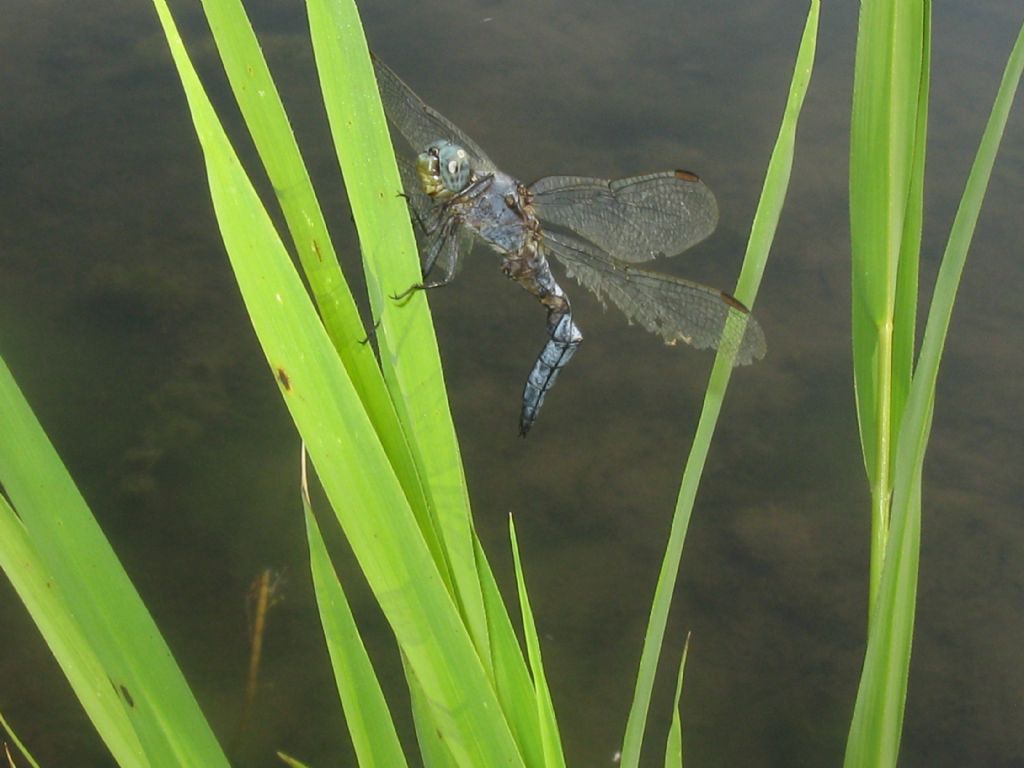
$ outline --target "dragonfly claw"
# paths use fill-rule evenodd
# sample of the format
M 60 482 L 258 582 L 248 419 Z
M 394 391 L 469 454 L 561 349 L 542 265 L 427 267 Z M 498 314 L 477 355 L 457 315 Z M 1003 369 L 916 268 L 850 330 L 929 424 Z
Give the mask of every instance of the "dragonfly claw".
M 425 288 L 426 286 L 420 282 L 412 285 L 404 291 L 400 293 L 390 295 L 390 297 L 393 301 L 402 302 L 408 298 L 417 291 Z

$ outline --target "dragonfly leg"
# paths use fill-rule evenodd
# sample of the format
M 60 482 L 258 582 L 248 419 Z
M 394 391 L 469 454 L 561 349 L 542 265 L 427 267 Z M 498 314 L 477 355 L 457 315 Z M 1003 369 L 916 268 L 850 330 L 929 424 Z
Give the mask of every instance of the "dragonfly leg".
M 459 219 L 454 216 L 445 221 L 443 228 L 432 238 L 430 247 L 424 257 L 422 265 L 422 274 L 425 282 L 420 287 L 438 287 L 438 285 L 426 285 L 426 279 L 433 270 L 442 253 L 449 252 L 449 257 L 444 278 L 440 285 L 445 285 L 453 279 L 457 261 L 458 231 L 461 223 Z
M 367 332 L 366 336 L 358 342 L 360 345 L 365 346 L 371 339 L 375 338 L 377 332 L 381 324 L 382 320 L 378 319 Z
M 432 240 L 429 249 L 423 259 L 422 270 L 424 280 L 411 286 L 402 292 L 391 296 L 394 301 L 401 301 L 416 291 L 425 290 L 447 286 L 454 278 L 458 257 L 460 218 L 452 217 L 446 220 L 443 227 Z M 439 280 L 429 281 L 425 280 L 436 264 L 441 254 L 446 252 L 448 256 L 444 276 Z
M 404 192 L 400 192 L 397 196 L 404 199 L 412 221 L 417 228 L 424 234 L 429 235 L 436 230 L 436 226 L 429 227 L 427 223 L 421 216 L 413 202 L 412 198 Z

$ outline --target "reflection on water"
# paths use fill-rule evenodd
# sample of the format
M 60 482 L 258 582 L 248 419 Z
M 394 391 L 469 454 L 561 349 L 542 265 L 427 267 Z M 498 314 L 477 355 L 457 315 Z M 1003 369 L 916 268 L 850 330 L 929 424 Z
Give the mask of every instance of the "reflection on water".
M 155 17 L 145 4 L 110 1 L 83 9 L 55 3 L 13 5 L 0 29 L 0 82 L 5 104 L 0 131 L 0 347 L 164 631 L 218 734 L 227 743 L 244 705 L 250 661 L 245 599 L 252 576 L 267 567 L 289 568 L 289 587 L 263 637 L 261 669 L 247 739 L 234 756 L 238 765 L 272 765 L 278 747 L 318 765 L 351 761 L 304 571 L 304 543 L 296 473 L 298 444 L 246 321 L 212 220 L 198 149 Z M 825 7 L 816 74 L 802 120 L 793 185 L 757 308 L 768 335 L 769 357 L 735 377 L 691 527 L 671 637 L 694 631 L 684 707 L 689 759 L 702 766 L 838 764 L 862 659 L 868 520 L 851 392 L 845 166 L 855 7 Z M 431 297 L 480 533 L 507 585 L 505 514 L 515 512 L 562 727 L 572 764 L 607 765 L 621 732 L 655 572 L 710 362 L 706 354 L 663 346 L 577 290 L 571 296 L 588 338 L 528 441 L 516 438 L 515 415 L 524 371 L 542 343 L 543 325 L 528 297 L 500 278 L 494 257 L 480 251 L 448 292 Z M 734 280 L 781 109 L 805 9 L 803 2 L 688 4 L 453 2 L 422 5 L 383 1 L 365 9 L 367 32 L 380 54 L 422 94 L 485 145 L 498 165 L 528 181 L 547 173 L 630 174 L 676 166 L 699 171 L 718 196 L 722 222 L 712 239 L 664 269 L 725 287 Z M 1024 125 L 1010 124 L 967 269 L 942 375 L 926 478 L 920 604 L 903 756 L 913 766 L 1010 765 L 1024 758 L 1018 711 L 1024 680 L 1020 619 L 1024 430 L 1019 241 Z M 969 6 L 937 3 L 924 296 L 1020 15 L 1013 3 L 992 1 Z M 108 760 L 6 582 L 2 589 L 4 712 L 49 765 L 106 765 Z M 299 5 L 263 0 L 250 6 L 352 275 L 354 247 L 319 106 Z M 398 711 L 401 674 L 386 628 L 350 563 L 340 563 Z M 195 7 L 179 2 L 181 19 L 232 127 L 238 128 Z M 667 685 L 655 710 L 667 712 Z

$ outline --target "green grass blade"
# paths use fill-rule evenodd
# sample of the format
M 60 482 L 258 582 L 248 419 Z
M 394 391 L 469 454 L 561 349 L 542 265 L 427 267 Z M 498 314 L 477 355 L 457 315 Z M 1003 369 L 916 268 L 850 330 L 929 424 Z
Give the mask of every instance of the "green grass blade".
M 31 613 L 101 737 L 121 766 L 228 765 L 161 635 L 61 461 L 23 397 L 4 362 L 0 361 L 0 483 L 8 496 L 0 499 L 0 562 Z
M 509 532 L 515 569 L 517 586 L 527 652 L 534 683 L 534 698 L 543 751 L 543 765 L 549 768 L 564 768 L 565 762 L 561 747 L 555 713 L 543 667 L 539 638 L 529 601 L 513 519 L 510 514 L 509 519 Z
M 324 325 L 380 437 L 445 578 L 450 578 L 434 521 L 428 512 L 426 497 L 419 474 L 370 344 L 364 343 L 367 336 L 351 293 L 343 276 L 322 213 L 282 103 L 241 0 L 204 0 L 203 6 L 228 79 L 280 205 Z
M 677 681 L 673 703 L 673 713 L 667 738 L 664 764 L 666 768 L 682 768 L 683 762 L 683 750 L 682 727 L 680 708 L 680 704 L 683 687 L 685 669 L 690 641 L 690 634 L 688 633 L 682 654 L 677 675 Z
M 17 751 L 22 755 L 32 768 L 40 768 L 39 764 L 31 754 L 25 745 L 21 741 L 2 713 L 0 711 L 0 728 L 5 732 Z M 7 756 L 12 765 L 14 764 L 9 751 L 7 751 Z M 0 494 L 0 505 L 7 503 Z M 5 744 L 5 750 L 8 745 Z M 1 511 L 0 514 L 5 514 Z
M 685 538 L 699 483 L 732 369 L 724 353 L 716 357 L 690 454 L 684 472 L 665 555 L 656 588 L 623 745 L 621 766 L 631 768 L 637 767 L 659 657 Z M 820 6 L 818 0 L 812 0 L 800 45 L 782 124 L 769 164 L 760 200 L 753 222 L 741 273 L 735 295 L 749 307 L 753 304 L 781 212 L 789 182 L 795 143 L 797 123 L 813 68 Z
M 914 148 L 919 135 L 918 120 L 926 114 L 926 95 L 921 90 L 927 81 L 924 35 L 927 25 L 924 1 L 864 0 L 860 12 L 851 124 L 850 199 L 852 262 L 852 321 L 854 377 L 858 419 L 865 464 L 872 492 L 872 552 L 869 595 L 875 595 L 885 547 L 891 487 L 892 442 L 899 416 L 894 410 L 895 377 L 899 371 L 905 385 L 914 341 L 905 328 L 898 346 L 900 360 L 895 359 L 894 319 L 909 206 L 913 211 L 916 201 L 911 195 L 916 162 L 923 162 L 923 149 Z M 907 260 L 915 262 L 900 297 L 905 303 L 916 297 L 916 252 L 907 252 Z M 916 308 L 905 307 L 912 315 Z
M 539 766 L 544 764 L 542 738 L 534 698 L 534 687 L 505 605 L 479 540 L 475 538 L 478 571 L 480 572 L 488 623 L 495 688 L 507 719 L 527 765 Z
M 302 494 L 314 591 L 335 678 L 349 731 L 359 764 L 363 768 L 401 768 L 407 765 L 388 706 L 357 627 L 342 586 L 332 565 L 324 542 L 311 508 L 307 487 L 304 480 Z
M 407 661 L 403 656 L 403 661 L 410 692 L 413 717 L 420 754 L 424 768 L 456 768 L 458 762 L 448 748 L 446 740 L 436 727 L 430 704 L 421 686 L 409 666 Z
M 896 449 L 891 529 L 877 600 L 877 608 L 870 629 L 866 656 L 847 746 L 845 765 L 850 768 L 895 766 L 897 760 L 906 691 L 916 595 L 918 553 L 920 541 L 921 472 L 930 431 L 938 371 L 959 282 L 996 155 L 1024 67 L 1024 29 L 1022 25 L 1006 68 L 956 215 L 938 275 L 918 361 L 902 421 Z
M 110 680 L 103 664 L 92 650 L 92 644 L 74 617 L 74 613 L 34 547 L 20 519 L 4 498 L 0 494 L 0 565 L 7 574 L 19 597 L 33 619 L 97 731 L 119 764 L 126 765 L 134 761 L 145 763 L 144 750 L 119 697 L 111 694 Z
M 868 644 L 844 760 L 844 768 L 888 768 L 896 765 L 903 720 L 915 610 L 920 538 L 920 470 L 909 477 L 909 496 L 898 512 L 894 509 L 885 564 L 876 601 L 877 609 L 870 626 Z
M 277 752 L 277 756 L 283 763 L 291 768 L 309 768 L 311 767 L 282 752 Z
M 892 435 L 897 434 L 911 383 L 915 355 L 920 249 L 923 226 L 923 201 L 930 87 L 931 41 L 931 0 L 925 0 L 923 8 L 922 64 L 921 68 L 909 189 L 900 248 L 900 261 L 896 282 L 893 321 L 892 369 L 891 385 Z
M 276 194 L 313 295 L 326 327 L 354 381 L 365 386 L 372 384 L 377 366 L 371 347 L 358 343 L 365 335 L 356 304 L 338 263 L 322 212 L 277 89 L 243 6 L 239 0 L 203 0 L 203 7 L 215 42 L 235 97 Z M 364 402 L 370 399 L 361 392 Z
M 312 42 L 330 125 L 360 238 L 371 304 L 381 323 L 376 335 L 380 343 L 382 368 L 422 478 L 430 478 L 425 492 L 435 513 L 450 559 L 458 602 L 482 659 L 489 666 L 485 615 L 475 558 L 467 488 L 445 390 L 438 351 L 424 292 L 415 292 L 408 301 L 400 304 L 390 299 L 421 279 L 419 262 L 406 202 L 399 195 L 402 188 L 368 51 L 356 8 L 349 0 L 307 0 Z
M 198 79 L 163 0 L 154 1 L 180 77 L 204 155 L 214 209 L 246 308 L 283 398 L 304 441 L 329 500 L 369 584 L 431 706 L 434 723 L 461 766 L 523 764 L 480 659 L 425 542 L 399 482 L 352 383 L 320 321 L 282 243 L 231 146 Z

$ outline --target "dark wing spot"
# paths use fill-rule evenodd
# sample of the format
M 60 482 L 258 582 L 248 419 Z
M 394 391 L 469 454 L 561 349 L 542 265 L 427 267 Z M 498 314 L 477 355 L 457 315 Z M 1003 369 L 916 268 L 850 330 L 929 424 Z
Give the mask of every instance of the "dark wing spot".
M 734 297 L 724 292 L 720 292 L 720 296 L 725 303 L 745 314 L 749 314 L 749 309 L 744 304 Z
M 674 174 L 677 179 L 690 182 L 697 182 L 701 180 L 698 175 L 689 171 L 676 169 Z
M 124 700 L 130 708 L 134 708 L 134 701 L 131 695 L 126 687 L 122 684 L 119 685 L 119 690 Z
M 284 369 L 278 366 L 277 371 L 277 376 L 279 381 L 282 386 L 286 391 L 290 391 L 291 387 L 290 383 L 290 379 L 288 375 Z

